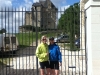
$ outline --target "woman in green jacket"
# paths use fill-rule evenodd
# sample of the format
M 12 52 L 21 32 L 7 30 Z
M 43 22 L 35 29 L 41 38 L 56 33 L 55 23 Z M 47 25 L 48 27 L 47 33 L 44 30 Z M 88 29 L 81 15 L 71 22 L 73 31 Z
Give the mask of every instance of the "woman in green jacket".
M 42 36 L 41 39 L 41 43 L 37 46 L 36 53 L 37 58 L 38 57 L 40 65 L 40 73 L 41 75 L 45 75 L 45 70 L 44 69 L 46 68 L 47 75 L 51 74 L 48 72 L 50 72 L 49 59 L 49 55 L 48 46 L 47 42 L 46 44 L 47 40 L 46 36 Z

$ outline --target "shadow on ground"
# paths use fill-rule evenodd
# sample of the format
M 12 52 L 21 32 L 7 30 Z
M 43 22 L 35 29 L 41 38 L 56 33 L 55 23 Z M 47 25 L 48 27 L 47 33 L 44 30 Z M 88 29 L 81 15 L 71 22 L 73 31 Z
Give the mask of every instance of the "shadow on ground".
M 0 53 L 0 75 L 40 75 L 36 73 L 39 73 L 38 69 L 37 71 L 36 68 L 33 68 L 37 66 L 35 66 L 30 62 L 33 62 L 34 63 L 36 59 L 33 59 L 37 57 L 35 57 L 35 53 L 36 47 L 34 46 L 29 46 L 28 48 L 28 46 L 24 48 L 21 48 L 18 50 L 13 54 L 11 53 L 12 54 L 5 53 L 3 56 L 3 53 Z M 9 64 L 11 65 L 4 64 L 6 62 Z M 27 66 L 24 70 L 23 66 L 24 67 Z M 28 66 L 28 65 L 33 65 L 29 67 Z M 23 63 L 22 65 L 20 64 Z M 15 65 L 12 65 L 13 64 Z
M 38 75 L 40 74 L 36 74 L 39 73 L 39 70 L 33 69 L 14 69 L 12 68 L 14 67 L 10 66 L 4 65 L 6 66 L 0 66 L 3 67 L 0 71 L 0 75 Z

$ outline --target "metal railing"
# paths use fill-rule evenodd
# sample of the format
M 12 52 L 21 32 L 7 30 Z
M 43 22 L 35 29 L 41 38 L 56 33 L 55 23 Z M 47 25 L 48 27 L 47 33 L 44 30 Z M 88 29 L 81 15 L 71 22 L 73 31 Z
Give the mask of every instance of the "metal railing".
M 18 9 L 16 8 L 11 8 L 13 9 L 7 8 L 1 8 L 0 11 L 0 28 L 1 28 L 0 32 L 2 36 L 0 36 L 0 46 L 1 44 L 0 53 L 0 75 L 39 75 L 39 65 L 38 60 L 35 55 L 35 51 L 37 46 L 41 41 L 40 42 L 40 37 L 45 34 L 48 38 L 51 36 L 56 37 L 54 38 L 58 37 L 58 34 L 65 34 L 72 31 L 73 33 L 70 37 L 71 40 L 69 41 L 72 43 L 67 43 L 65 42 L 61 43 L 57 42 L 58 46 L 59 45 L 62 55 L 62 65 L 60 68 L 60 75 L 87 75 L 86 70 L 86 61 L 87 63 L 86 56 L 86 52 L 85 47 L 83 48 L 82 46 L 86 46 L 81 43 L 84 42 L 85 44 L 85 41 L 82 41 L 82 38 L 79 39 L 81 39 L 80 44 L 80 48 L 77 48 L 74 44 L 75 39 L 76 38 L 72 38 L 73 34 L 75 36 L 76 31 L 78 31 L 80 32 L 80 28 L 82 31 L 82 26 L 79 25 L 79 30 L 75 30 L 76 29 L 72 26 L 76 27 L 75 26 L 77 22 L 75 19 L 76 19 L 76 12 L 74 14 L 74 10 L 73 12 L 67 12 L 65 13 L 65 11 L 45 11 L 34 9 L 28 10 L 25 8 Z M 12 37 L 16 36 L 16 42 L 18 42 L 18 44 L 16 43 L 12 43 L 11 40 L 10 34 L 12 34 Z M 63 20 L 64 20 L 61 25 L 62 25 L 58 31 L 57 25 L 59 25 L 61 20 Z M 56 19 L 55 16 L 50 17 L 50 12 L 55 13 L 56 15 Z M 68 16 L 72 13 L 73 13 L 73 21 Z M 65 25 L 68 24 L 70 27 L 66 29 L 64 26 L 67 26 Z M 77 18 L 80 18 L 79 14 L 81 13 L 80 10 L 77 16 L 78 16 Z M 68 17 L 64 17 L 63 14 L 68 14 L 67 16 Z M 69 22 L 67 21 L 73 22 L 73 26 L 71 25 L 72 23 L 66 23 Z M 8 39 L 11 41 L 7 44 L 5 42 L 7 42 Z M 79 34 L 79 38 L 80 36 L 85 34 L 80 33 L 82 34 Z M 9 38 L 5 40 L 4 37 L 8 37 Z M 44 15 L 46 14 L 44 13 L 49 14 L 49 18 L 48 15 Z M 9 34 L 9 36 L 6 35 Z M 70 41 L 73 40 L 74 39 L 74 41 Z M 69 14 L 67 13 L 71 13 Z M 53 17 L 53 19 L 51 18 Z M 74 31 L 72 30 L 74 29 Z M 15 49 L 16 47 L 16 51 Z M 62 16 L 62 19 L 61 18 Z M 78 21 L 79 23 L 79 20 Z

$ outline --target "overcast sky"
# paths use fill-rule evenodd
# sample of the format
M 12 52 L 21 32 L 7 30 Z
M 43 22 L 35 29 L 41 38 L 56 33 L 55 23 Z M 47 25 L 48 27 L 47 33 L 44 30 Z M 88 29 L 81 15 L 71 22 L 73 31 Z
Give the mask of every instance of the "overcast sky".
M 19 10 L 18 11 L 20 10 L 21 11 L 24 10 L 22 11 L 26 10 L 30 10 L 31 7 L 34 2 L 38 2 L 40 0 L 0 0 L 0 23 L 0 29 L 5 28 L 8 30 L 6 31 L 13 32 L 11 31 L 18 32 L 18 26 L 21 26 L 23 23 L 23 21 L 22 21 L 24 17 L 24 14 L 20 13 L 22 12 L 17 13 L 19 12 L 11 12 L 7 13 L 9 12 L 1 12 L 2 11 L 12 10 L 12 9 L 12 8 L 17 8 L 16 9 L 16 11 Z M 60 9 L 58 10 L 63 10 L 67 8 L 71 5 L 77 2 L 79 2 L 79 0 L 51 0 L 54 5 L 58 8 Z M 60 14 L 58 14 L 58 17 L 60 17 Z M 8 14 L 10 15 L 7 15 Z M 14 9 L 13 9 L 14 10 L 15 11 Z

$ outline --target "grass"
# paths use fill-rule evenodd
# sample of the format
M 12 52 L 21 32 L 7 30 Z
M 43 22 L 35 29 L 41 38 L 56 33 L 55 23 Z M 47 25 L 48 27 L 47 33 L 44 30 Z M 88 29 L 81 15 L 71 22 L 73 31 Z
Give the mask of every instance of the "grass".
M 33 44 L 31 43 L 36 41 L 36 32 L 28 32 L 30 33 L 26 32 L 28 33 L 17 33 L 16 35 L 18 39 L 19 45 L 19 46 L 24 48 L 28 46 L 30 46 L 30 44 Z M 40 39 L 42 35 L 46 35 L 48 38 L 52 36 L 54 37 L 58 35 L 57 34 L 56 32 L 48 32 L 45 34 L 41 34 L 39 31 L 38 35 L 38 39 L 37 37 L 38 41 Z M 70 43 L 60 43 L 59 45 L 63 47 L 68 50 L 70 50 Z M 80 49 L 75 46 L 73 50 L 70 51 L 76 51 Z
M 70 43 L 59 43 L 58 45 L 62 47 L 67 50 L 71 51 L 79 51 L 80 49 L 75 46 L 74 45 L 74 49 L 72 50 L 70 48 Z
M 23 47 L 30 46 L 31 43 L 35 41 L 36 41 L 36 32 L 30 32 L 28 33 L 16 33 L 17 39 L 18 37 L 19 46 Z M 42 35 L 39 33 L 38 34 L 38 38 L 39 40 L 43 34 L 44 36 L 45 35 L 48 37 L 55 36 L 55 33 L 50 33 L 42 34 Z
M 16 35 L 18 39 L 18 41 L 20 46 L 26 47 L 25 46 L 29 46 L 32 42 L 36 40 L 36 34 L 34 32 L 29 32 L 29 33 L 18 33 Z M 39 35 L 40 36 L 40 35 Z M 40 38 L 40 37 L 39 38 Z
M 4 64 L 8 65 L 6 64 L 8 63 L 13 59 L 11 58 L 0 58 L 0 65 Z

